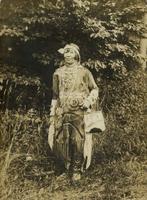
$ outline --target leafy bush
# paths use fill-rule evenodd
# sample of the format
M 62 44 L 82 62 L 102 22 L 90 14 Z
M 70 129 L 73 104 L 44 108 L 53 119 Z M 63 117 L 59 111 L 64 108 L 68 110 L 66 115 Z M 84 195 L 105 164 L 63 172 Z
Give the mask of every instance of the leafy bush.
M 5 181 L 11 180 L 11 176 L 15 179 L 24 179 L 25 177 L 33 180 L 43 178 L 47 176 L 47 173 L 53 169 L 53 160 L 51 154 L 49 150 L 47 139 L 47 128 L 49 124 L 48 121 L 47 115 L 41 119 L 38 114 L 31 110 L 27 113 L 21 114 L 17 112 L 1 113 L 0 133 L 1 137 L 1 165 L 0 163 L 1 169 L 1 184 L 5 184 Z
M 142 180 L 143 167 L 142 167 L 145 162 L 147 154 L 146 131 L 145 131 L 143 110 L 144 108 L 144 101 L 146 89 L 145 88 L 145 74 L 143 70 L 135 70 L 129 72 L 128 75 L 117 80 L 98 80 L 101 87 L 100 93 L 103 98 L 101 105 L 105 114 L 106 121 L 107 127 L 106 131 L 95 137 L 95 149 L 94 164 L 99 166 L 100 163 L 103 167 L 103 170 L 101 170 L 100 175 L 105 181 L 104 199 L 125 199 L 129 198 L 131 199 L 135 198 L 137 192 L 132 190 L 132 189 L 137 183 L 138 185 L 142 184 Z
M 105 140 L 106 144 L 105 150 L 109 155 L 109 160 L 111 155 L 114 159 L 115 158 L 120 157 L 126 154 L 142 155 L 146 153 L 146 145 L 144 139 L 145 139 L 144 124 L 143 125 L 144 117 L 143 115 L 144 103 L 145 86 L 144 79 L 144 72 L 141 70 L 131 71 L 128 75 L 124 77 L 124 79 L 118 81 L 114 80 L 108 81 L 103 85 L 103 93 L 104 99 L 102 105 L 104 110 L 107 114 L 108 118 L 108 126 Z

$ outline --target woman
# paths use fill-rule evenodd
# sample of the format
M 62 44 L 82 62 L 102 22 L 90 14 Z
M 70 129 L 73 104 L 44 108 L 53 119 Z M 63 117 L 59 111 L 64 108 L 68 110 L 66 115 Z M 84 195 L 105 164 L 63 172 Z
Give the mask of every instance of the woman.
M 56 70 L 53 76 L 53 97 L 51 105 L 51 110 L 50 115 L 51 119 L 51 123 L 49 131 L 49 144 L 51 148 L 56 154 L 59 158 L 63 160 L 65 167 L 69 172 L 69 174 L 72 180 L 76 180 L 80 179 L 80 175 L 82 171 L 86 169 L 90 166 L 92 150 L 92 134 L 86 133 L 85 129 L 84 120 L 84 113 L 88 110 L 92 109 L 93 105 L 95 104 L 98 97 L 98 88 L 96 84 L 90 71 L 82 66 L 80 64 L 80 58 L 79 47 L 73 43 L 67 44 L 64 48 L 57 50 L 64 55 L 64 65 Z

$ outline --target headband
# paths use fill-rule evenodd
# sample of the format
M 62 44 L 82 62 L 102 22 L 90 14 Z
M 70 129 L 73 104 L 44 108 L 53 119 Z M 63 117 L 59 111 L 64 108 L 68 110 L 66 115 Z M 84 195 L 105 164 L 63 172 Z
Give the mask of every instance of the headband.
M 57 51 L 61 54 L 64 54 L 66 48 L 67 49 L 72 49 L 76 52 L 79 57 L 80 60 L 80 58 L 79 47 L 77 45 L 70 43 L 72 44 L 68 44 L 63 48 L 61 48 Z

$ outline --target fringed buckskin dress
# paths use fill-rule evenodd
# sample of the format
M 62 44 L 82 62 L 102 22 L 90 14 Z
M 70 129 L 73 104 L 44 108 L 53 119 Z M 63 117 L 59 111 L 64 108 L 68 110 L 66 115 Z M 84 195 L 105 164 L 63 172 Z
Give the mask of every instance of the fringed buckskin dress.
M 82 108 L 83 101 L 88 97 L 92 105 L 97 100 L 98 88 L 96 84 L 90 71 L 82 66 L 77 64 L 77 65 L 73 67 L 69 67 L 63 66 L 57 69 L 53 76 L 53 99 L 57 100 L 57 104 L 55 114 L 55 124 L 54 122 L 55 130 L 53 150 L 59 158 L 63 160 L 66 168 L 74 171 L 88 168 L 90 164 L 91 160 L 92 148 L 92 134 L 85 133 L 84 126 L 84 112 Z

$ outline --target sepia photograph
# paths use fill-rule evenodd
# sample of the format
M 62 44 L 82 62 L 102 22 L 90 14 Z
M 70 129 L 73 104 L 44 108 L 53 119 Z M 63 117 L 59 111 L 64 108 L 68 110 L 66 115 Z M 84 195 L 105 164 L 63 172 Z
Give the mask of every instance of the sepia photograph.
M 0 0 L 0 200 L 147 200 L 147 0 Z

